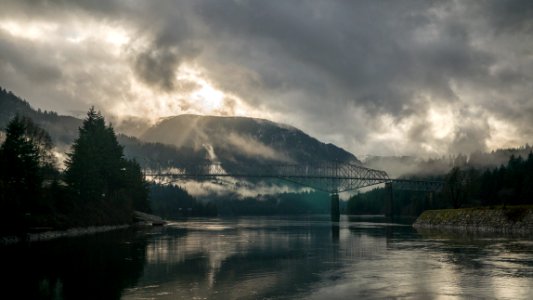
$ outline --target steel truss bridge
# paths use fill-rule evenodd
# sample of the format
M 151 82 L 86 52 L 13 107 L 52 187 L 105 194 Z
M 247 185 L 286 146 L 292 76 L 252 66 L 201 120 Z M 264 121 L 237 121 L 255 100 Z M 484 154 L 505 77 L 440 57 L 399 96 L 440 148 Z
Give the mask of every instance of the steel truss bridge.
M 152 180 L 166 183 L 188 180 L 212 180 L 225 177 L 230 178 L 269 179 L 279 179 L 333 194 L 343 192 L 357 190 L 362 188 L 385 183 L 392 184 L 396 190 L 437 191 L 442 188 L 442 182 L 438 181 L 409 180 L 401 179 L 391 179 L 385 171 L 367 168 L 356 164 L 340 163 L 327 163 L 308 165 L 285 164 L 281 165 L 252 165 L 241 167 L 236 171 L 226 171 L 221 163 L 203 163 L 201 164 L 184 166 L 180 168 L 152 169 L 145 170 L 145 176 Z
M 145 176 L 150 180 L 158 182 L 167 183 L 190 180 L 200 181 L 207 180 L 215 180 L 224 177 L 228 178 L 267 179 L 279 179 L 329 193 L 332 201 L 332 220 L 339 221 L 339 202 L 338 193 L 357 190 L 366 187 L 383 184 L 390 189 L 390 199 L 387 210 L 392 214 L 392 189 L 399 190 L 412 190 L 426 192 L 432 192 L 440 190 L 443 186 L 443 182 L 437 181 L 431 181 L 396 179 L 391 179 L 385 171 L 372 169 L 355 164 L 334 162 L 305 165 L 290 164 L 248 165 L 237 165 L 234 171 L 227 171 L 221 163 L 208 162 L 199 164 L 160 169 L 145 169 Z

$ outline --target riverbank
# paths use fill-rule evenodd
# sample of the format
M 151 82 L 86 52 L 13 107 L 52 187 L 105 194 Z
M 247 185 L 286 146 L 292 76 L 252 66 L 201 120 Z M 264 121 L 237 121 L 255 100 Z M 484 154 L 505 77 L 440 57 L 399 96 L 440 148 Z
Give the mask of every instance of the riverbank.
M 533 233 L 533 206 L 509 206 L 505 208 L 500 207 L 496 208 L 473 208 L 457 209 L 429 210 L 422 213 L 417 219 L 413 225 L 417 229 L 462 230 L 466 231 L 487 232 L 518 233 Z
M 94 226 L 88 227 L 72 228 L 65 230 L 55 230 L 47 231 L 36 233 L 28 233 L 23 237 L 14 236 L 10 236 L 0 237 L 0 245 L 6 245 L 18 243 L 24 241 L 30 242 L 43 241 L 66 237 L 72 237 L 90 234 L 100 233 L 115 230 L 128 228 L 132 224 L 124 224 L 120 225 Z
M 62 230 L 47 230 L 39 232 L 29 232 L 22 235 L 24 236 L 0 236 L 0 245 L 7 245 L 22 242 L 29 242 L 44 241 L 66 237 L 72 237 L 90 234 L 100 233 L 115 230 L 124 229 L 129 227 L 164 226 L 167 222 L 158 216 L 137 211 L 134 211 L 134 222 L 129 224 L 96 226 L 78 227 Z

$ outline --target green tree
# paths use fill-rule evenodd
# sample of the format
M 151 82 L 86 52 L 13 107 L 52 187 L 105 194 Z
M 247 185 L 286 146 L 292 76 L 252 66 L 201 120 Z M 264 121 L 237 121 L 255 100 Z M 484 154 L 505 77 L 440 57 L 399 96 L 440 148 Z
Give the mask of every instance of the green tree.
M 131 201 L 134 210 L 150 213 L 151 212 L 151 208 L 148 200 L 149 196 L 149 186 L 145 179 L 140 166 L 135 160 L 125 160 L 123 164 L 125 165 L 122 169 L 124 173 L 124 190 L 126 195 Z
M 0 149 L 0 210 L 2 215 L 0 218 L 10 229 L 3 226 L 3 230 L 10 231 L 15 228 L 24 231 L 26 217 L 36 212 L 43 210 L 42 195 L 43 171 L 46 167 L 53 168 L 53 159 L 50 151 L 52 147 L 51 139 L 47 133 L 32 122 L 29 118 L 16 115 L 8 124 L 6 128 L 6 138 Z
M 93 214 L 92 218 L 98 218 L 97 223 L 121 223 L 131 221 L 133 209 L 149 211 L 148 198 L 148 188 L 139 165 L 134 161 L 125 160 L 123 152 L 123 148 L 118 142 L 114 131 L 111 125 L 106 126 L 104 117 L 92 107 L 89 111 L 85 120 L 79 130 L 79 137 L 75 140 L 66 162 L 65 180 L 73 193 L 73 197 L 78 199 L 78 205 L 82 208 L 88 208 Z M 88 223 L 94 220 L 87 220 Z
M 446 185 L 447 191 L 451 201 L 453 208 L 460 208 L 464 199 L 465 190 L 464 185 L 465 185 L 464 174 L 459 167 L 453 167 L 446 177 Z
M 118 188 L 118 182 L 120 181 L 123 158 L 123 149 L 118 143 L 112 127 L 105 124 L 104 117 L 92 107 L 87 114 L 87 116 L 79 130 L 79 136 L 75 141 L 69 154 L 66 163 L 65 180 L 70 187 L 84 204 L 97 203 L 110 196 L 114 190 Z

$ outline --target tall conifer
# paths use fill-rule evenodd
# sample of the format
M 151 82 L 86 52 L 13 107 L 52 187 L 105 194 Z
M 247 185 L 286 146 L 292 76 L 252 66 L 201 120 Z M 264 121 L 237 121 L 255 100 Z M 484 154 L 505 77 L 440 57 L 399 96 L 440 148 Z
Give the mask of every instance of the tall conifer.
M 44 157 L 48 156 L 51 145 L 50 138 L 47 133 L 32 122 L 29 118 L 16 115 L 8 124 L 6 128 L 6 138 L 0 149 L 0 223 L 5 223 L 6 226 L 2 225 L 2 231 L 13 231 L 6 227 L 12 227 L 23 231 L 26 224 L 23 224 L 26 215 L 30 215 L 40 209 L 41 192 L 43 179 L 41 170 L 44 165 Z
M 133 209 L 148 211 L 148 188 L 139 165 L 133 161 L 125 160 L 123 152 L 123 148 L 118 142 L 114 131 L 111 125 L 106 126 L 104 117 L 92 107 L 88 112 L 87 116 L 79 130 L 79 137 L 75 141 L 66 163 L 65 180 L 74 193 L 74 197 L 79 199 L 81 207 L 89 207 L 104 214 L 107 221 L 126 221 L 130 217 Z

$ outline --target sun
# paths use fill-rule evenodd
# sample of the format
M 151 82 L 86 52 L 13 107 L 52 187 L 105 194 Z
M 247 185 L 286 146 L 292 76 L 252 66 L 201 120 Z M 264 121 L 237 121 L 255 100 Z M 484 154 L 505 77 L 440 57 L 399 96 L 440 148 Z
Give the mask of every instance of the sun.
M 431 107 L 428 112 L 427 119 L 429 123 L 431 129 L 435 138 L 440 139 L 444 139 L 450 136 L 453 132 L 455 124 L 453 112 L 448 108 L 441 108 L 439 109 L 435 107 Z
M 192 92 L 190 96 L 192 100 L 197 103 L 201 103 L 206 112 L 207 113 L 211 113 L 221 109 L 224 105 L 225 94 L 219 90 L 216 89 L 206 81 L 203 79 L 198 79 L 197 77 L 196 82 L 200 87 L 200 88 Z
M 128 101 L 121 101 L 115 104 L 113 108 L 113 113 L 119 115 L 134 116 L 148 119 L 153 122 L 160 118 L 183 114 L 216 115 L 230 116 L 231 115 L 250 115 L 251 108 L 237 96 L 217 88 L 201 69 L 190 67 L 186 65 L 182 65 L 175 71 L 176 81 L 176 88 L 170 91 L 162 92 L 149 86 L 145 85 L 133 76 L 129 76 L 130 80 L 129 89 L 125 94 Z

